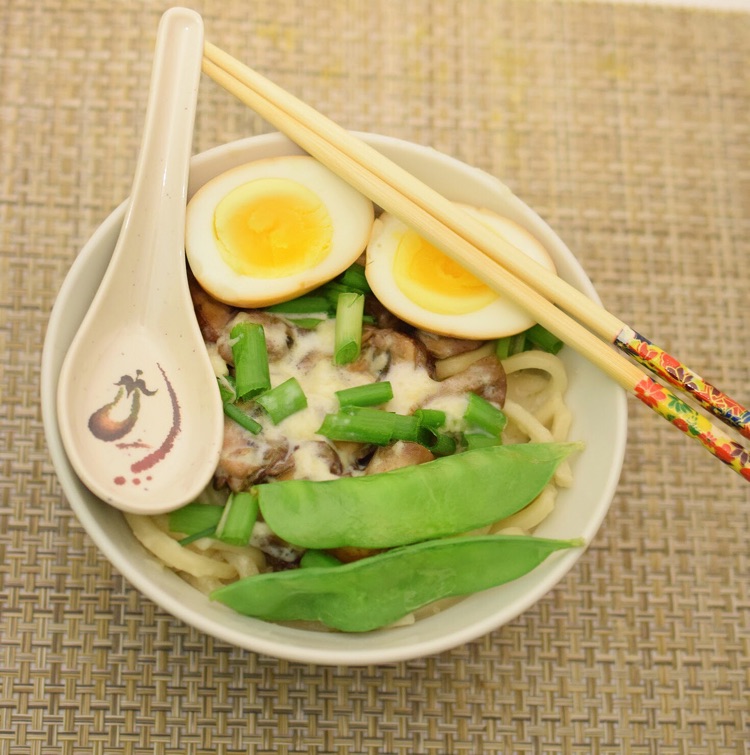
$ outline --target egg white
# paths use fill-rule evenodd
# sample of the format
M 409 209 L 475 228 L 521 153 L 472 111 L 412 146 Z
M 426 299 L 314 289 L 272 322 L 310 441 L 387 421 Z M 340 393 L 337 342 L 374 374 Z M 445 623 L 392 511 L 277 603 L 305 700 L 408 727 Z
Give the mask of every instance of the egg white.
M 488 303 L 473 309 L 474 304 L 467 302 L 463 308 L 471 311 L 448 313 L 441 311 L 441 293 L 436 291 L 434 299 L 428 303 L 415 301 L 409 294 L 409 285 L 404 286 L 403 276 L 407 274 L 397 260 L 400 245 L 410 228 L 394 216 L 384 212 L 375 222 L 366 255 L 366 277 L 375 295 L 386 308 L 405 321 L 417 327 L 437 334 L 478 340 L 502 337 L 522 332 L 534 324 L 534 320 L 520 308 L 507 299 L 493 292 L 487 292 Z M 480 209 L 466 205 L 459 206 L 535 261 L 554 271 L 554 262 L 542 244 L 524 228 L 510 219 L 485 209 Z M 460 309 L 462 304 L 458 299 L 454 301 Z
M 188 203 L 186 222 L 186 253 L 191 270 L 202 287 L 214 297 L 226 303 L 241 307 L 263 307 L 300 296 L 341 273 L 359 257 L 367 244 L 374 219 L 373 203 L 312 157 L 303 154 L 258 160 L 232 169 L 216 177 L 201 187 Z M 318 198 L 320 214 L 329 216 L 332 234 L 330 246 L 323 259 L 308 268 L 289 273 L 267 273 L 262 275 L 240 272 L 225 259 L 216 229 L 216 209 L 231 192 L 252 182 L 261 196 L 274 179 L 293 182 Z

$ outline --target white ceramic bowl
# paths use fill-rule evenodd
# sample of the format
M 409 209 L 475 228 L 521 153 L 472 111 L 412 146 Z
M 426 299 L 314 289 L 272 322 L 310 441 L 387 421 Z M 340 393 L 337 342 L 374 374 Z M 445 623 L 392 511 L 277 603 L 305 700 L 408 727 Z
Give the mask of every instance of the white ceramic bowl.
M 124 203 L 103 222 L 82 250 L 63 283 L 50 318 L 42 359 L 42 407 L 49 451 L 65 495 L 86 531 L 104 554 L 131 584 L 174 616 L 215 637 L 243 648 L 286 659 L 323 664 L 350 665 L 388 663 L 433 654 L 468 642 L 512 620 L 546 594 L 574 565 L 582 549 L 557 553 L 531 573 L 511 583 L 467 597 L 456 606 L 409 626 L 360 634 L 337 634 L 293 629 L 242 616 L 203 596 L 145 552 L 132 534 L 119 511 L 108 506 L 91 494 L 76 476 L 64 452 L 57 425 L 55 401 L 58 376 L 63 357 L 103 275 L 124 216 Z M 607 512 L 619 479 L 626 440 L 626 403 L 623 391 L 569 348 L 561 352 L 569 371 L 570 385 L 567 399 L 574 417 L 570 438 L 585 441 L 586 449 L 574 459 L 574 486 L 560 493 L 555 511 L 536 531 L 540 536 L 565 538 L 581 536 L 590 542 Z M 361 133 L 360 137 L 451 199 L 488 207 L 517 220 L 541 240 L 554 258 L 560 275 L 593 299 L 598 296 L 576 259 L 548 225 L 495 178 L 431 149 L 391 138 Z M 192 158 L 190 195 L 207 180 L 237 164 L 263 157 L 297 153 L 300 149 L 278 133 L 228 143 Z

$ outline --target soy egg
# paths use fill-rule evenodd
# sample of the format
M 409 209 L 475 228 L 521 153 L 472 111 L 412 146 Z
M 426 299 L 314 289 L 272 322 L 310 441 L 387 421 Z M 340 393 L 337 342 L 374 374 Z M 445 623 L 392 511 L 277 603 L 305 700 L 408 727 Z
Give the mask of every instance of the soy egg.
M 534 325 L 534 320 L 515 304 L 497 293 L 390 213 L 383 213 L 375 222 L 366 257 L 366 277 L 374 293 L 383 305 L 400 318 L 417 327 L 441 335 L 475 339 L 497 338 L 521 332 Z M 535 261 L 554 271 L 554 263 L 543 245 L 523 227 L 510 219 L 485 209 L 459 205 L 466 211 Z
M 206 291 L 223 302 L 240 307 L 264 307 L 300 296 L 336 276 L 353 263 L 364 250 L 372 230 L 374 211 L 373 203 L 309 155 L 298 155 L 264 159 L 242 165 L 219 175 L 202 186 L 188 202 L 186 224 L 186 254 L 193 274 Z

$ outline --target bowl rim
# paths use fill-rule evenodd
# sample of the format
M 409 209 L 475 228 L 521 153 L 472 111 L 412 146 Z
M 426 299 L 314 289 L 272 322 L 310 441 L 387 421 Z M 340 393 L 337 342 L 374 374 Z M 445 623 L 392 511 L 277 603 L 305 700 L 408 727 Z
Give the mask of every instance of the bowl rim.
M 411 632 L 409 643 L 399 643 L 400 629 L 377 630 L 378 637 L 389 635 L 385 642 L 372 643 L 372 633 L 341 635 L 275 627 L 280 638 L 272 633 L 248 634 L 246 629 L 222 624 L 182 601 L 179 597 L 156 583 L 114 544 L 111 534 L 83 497 L 89 493 L 75 475 L 62 447 L 57 424 L 55 401 L 58 374 L 55 368 L 67 347 L 62 307 L 74 294 L 77 281 L 99 251 L 104 266 L 110 257 L 100 250 L 120 229 L 127 204 L 127 198 L 104 219 L 85 244 L 71 266 L 61 286 L 50 314 L 42 352 L 41 383 L 42 414 L 47 445 L 62 490 L 82 526 L 102 553 L 131 585 L 175 617 L 207 634 L 244 649 L 288 660 L 327 665 L 366 665 L 398 662 L 431 655 L 463 645 L 515 619 L 552 589 L 577 562 L 598 530 L 611 505 L 621 473 L 627 439 L 627 414 L 626 393 L 621 389 L 613 390 L 613 415 L 610 422 L 618 428 L 611 451 L 612 463 L 606 473 L 595 515 L 586 521 L 580 534 L 586 541 L 586 547 L 558 553 L 548 559 L 543 575 L 537 570 L 531 573 L 533 586 L 508 608 L 500 606 L 477 621 L 461 626 L 461 621 L 450 631 L 433 638 L 427 630 L 435 617 L 424 619 L 412 626 L 425 629 Z M 377 149 L 389 152 L 394 160 L 416 154 L 449 168 L 468 172 L 513 202 L 541 234 L 554 242 L 556 254 L 562 254 L 568 267 L 575 271 L 580 289 L 598 303 L 600 298 L 579 262 L 541 217 L 512 193 L 498 178 L 432 148 L 394 137 L 364 132 L 354 132 Z M 300 149 L 280 133 L 274 132 L 244 138 L 216 146 L 192 157 L 191 177 L 208 166 L 218 166 L 253 147 L 288 153 Z M 316 635 L 340 638 L 339 647 L 321 647 L 314 640 Z M 269 627 L 268 623 L 252 619 L 250 625 Z M 476 594 L 463 599 L 469 601 L 478 598 Z M 300 639 L 298 645 L 285 638 Z

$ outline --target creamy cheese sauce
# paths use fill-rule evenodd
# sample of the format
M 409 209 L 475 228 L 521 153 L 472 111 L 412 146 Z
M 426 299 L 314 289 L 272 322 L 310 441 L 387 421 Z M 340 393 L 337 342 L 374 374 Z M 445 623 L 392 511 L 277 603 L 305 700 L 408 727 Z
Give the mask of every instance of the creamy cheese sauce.
M 264 428 L 257 436 L 248 436 L 249 445 L 265 442 L 285 441 L 294 460 L 294 477 L 312 480 L 334 479 L 337 475 L 331 468 L 331 458 L 326 457 L 322 443 L 335 447 L 337 456 L 348 474 L 361 474 L 363 470 L 356 468 L 356 444 L 332 444 L 317 432 L 327 414 L 337 412 L 339 408 L 336 391 L 381 380 L 391 381 L 394 398 L 380 408 L 389 411 L 408 415 L 421 406 L 446 412 L 446 427 L 448 431 L 459 430 L 467 405 L 466 394 L 441 394 L 439 382 L 430 377 L 426 369 L 409 361 L 396 361 L 389 364 L 389 354 L 364 347 L 361 358 L 353 365 L 344 367 L 333 364 L 333 347 L 335 335 L 335 320 L 325 320 L 313 330 L 297 330 L 293 343 L 286 349 L 275 343 L 272 352 L 281 356 L 269 357 L 269 370 L 272 386 L 276 386 L 291 378 L 298 380 L 309 405 L 275 425 L 264 413 L 255 413 L 254 417 Z M 227 366 L 216 348 L 208 348 L 217 375 L 227 375 Z

